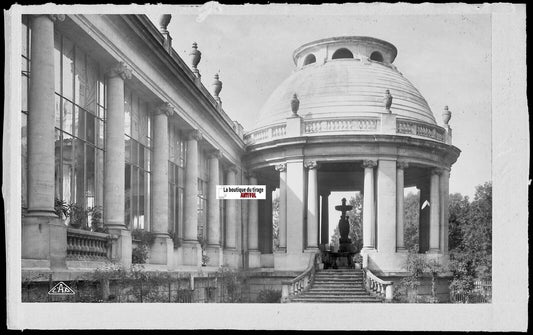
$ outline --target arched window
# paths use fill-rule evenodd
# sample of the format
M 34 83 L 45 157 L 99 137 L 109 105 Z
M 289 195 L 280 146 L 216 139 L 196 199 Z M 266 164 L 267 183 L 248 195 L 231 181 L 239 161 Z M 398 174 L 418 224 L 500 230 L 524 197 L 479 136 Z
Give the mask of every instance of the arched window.
M 377 51 L 375 51 L 370 55 L 370 59 L 374 61 L 383 62 L 383 57 L 381 53 Z
M 342 48 L 335 51 L 332 57 L 332 59 L 352 58 L 353 58 L 353 56 L 352 52 L 347 49 L 343 48 Z
M 316 62 L 316 58 L 313 54 L 309 54 L 308 57 L 307 55 L 304 61 L 304 65 L 303 63 L 304 66 L 310 64 L 314 63 Z

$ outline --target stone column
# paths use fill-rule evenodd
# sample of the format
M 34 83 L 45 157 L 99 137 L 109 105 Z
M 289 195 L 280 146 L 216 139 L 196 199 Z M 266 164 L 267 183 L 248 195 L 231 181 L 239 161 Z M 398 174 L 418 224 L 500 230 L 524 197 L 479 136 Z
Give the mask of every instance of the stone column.
M 173 242 L 168 235 L 169 215 L 169 185 L 168 171 L 169 149 L 168 118 L 175 112 L 169 103 L 163 103 L 155 108 L 153 122 L 153 151 L 152 174 L 152 196 L 153 200 L 152 223 L 151 231 L 156 237 L 150 251 L 150 257 L 149 262 L 152 264 L 162 264 L 171 265 L 171 258 L 173 254 Z
M 105 146 L 106 152 L 104 164 L 104 222 L 111 234 L 120 236 L 113 245 L 113 258 L 128 266 L 131 264 L 131 234 L 124 221 L 125 203 L 125 153 L 124 130 L 124 80 L 131 79 L 132 73 L 131 69 L 121 61 L 107 72 L 108 80 L 108 93 L 107 97 L 108 105 L 106 125 L 106 137 Z
M 444 168 L 440 177 L 440 195 L 441 229 L 441 241 L 440 245 L 442 253 L 447 254 L 448 252 L 448 247 L 449 239 L 448 241 L 449 227 L 449 188 L 450 168 Z
M 236 225 L 235 227 L 236 219 L 236 200 L 225 200 L 226 204 L 226 230 L 225 235 L 226 239 L 225 244 L 226 249 L 236 249 Z M 235 167 L 231 167 L 227 172 L 227 185 L 235 185 L 236 172 L 237 172 Z
M 321 244 L 324 245 L 329 244 L 329 199 L 330 191 L 326 192 L 321 195 L 322 199 L 321 218 Z
M 199 156 L 198 149 L 198 143 L 202 138 L 201 133 L 197 130 L 192 130 L 187 135 L 187 151 L 186 158 L 185 181 L 184 210 L 184 229 L 183 252 L 183 265 L 197 266 L 201 265 L 201 259 L 202 251 L 198 241 L 198 165 Z
M 381 253 L 396 253 L 396 205 L 397 185 L 396 180 L 397 168 L 397 164 L 396 160 L 379 159 L 377 174 L 377 218 L 376 222 L 377 228 L 377 250 Z
M 221 249 L 220 242 L 220 201 L 224 201 L 216 198 L 217 185 L 220 184 L 219 179 L 220 175 L 219 170 L 219 161 L 222 157 L 222 156 L 219 150 L 215 150 L 209 153 L 209 176 L 207 200 L 207 256 L 209 257 L 208 266 L 219 266 Z
M 23 217 L 22 234 L 22 249 L 23 267 L 66 268 L 66 227 L 61 223 L 54 210 L 55 188 L 55 174 L 54 170 L 55 150 L 55 133 L 54 124 L 55 120 L 54 93 L 54 21 L 64 21 L 64 15 L 32 15 L 31 58 L 32 66 L 29 96 L 28 134 L 28 213 Z M 29 265 L 24 259 L 30 259 L 35 262 Z
M 429 248 L 429 252 L 436 253 L 440 252 L 440 208 L 440 192 L 439 187 L 440 181 L 439 181 L 441 170 L 439 169 L 434 169 L 431 171 L 430 188 L 430 221 Z
M 259 200 L 250 200 L 248 206 L 248 268 L 256 268 L 261 267 L 260 260 L 258 233 L 258 210 Z M 250 174 L 249 179 L 249 185 L 257 185 L 257 179 L 254 174 Z
M 315 161 L 309 161 L 305 163 L 305 166 L 308 170 L 308 176 L 307 213 L 307 249 L 312 249 L 314 250 L 318 248 L 318 187 L 317 164 Z
M 272 191 L 272 187 L 267 183 L 266 188 L 267 195 L 266 193 L 265 208 L 265 220 L 264 233 L 265 231 L 264 238 L 264 252 L 268 254 L 273 254 L 273 220 Z
M 375 220 L 374 195 L 374 167 L 378 164 L 374 161 L 370 160 L 366 160 L 363 164 L 364 169 L 364 186 L 363 209 L 363 249 L 368 250 L 375 250 L 375 231 L 376 233 Z
M 403 161 L 397 161 L 396 188 L 396 251 L 398 252 L 405 251 L 404 238 L 404 215 L 405 217 L 404 208 L 404 170 L 408 167 L 408 163 Z
M 287 226 L 287 253 L 300 253 L 304 250 L 303 237 L 304 211 L 304 203 L 305 199 L 304 194 L 304 170 L 303 161 L 295 161 L 293 162 L 287 162 L 287 203 L 286 207 L 287 211 L 287 218 L 290 218 L 291 224 Z
M 286 164 L 279 164 L 274 168 L 279 172 L 280 182 L 280 187 L 279 210 L 279 220 L 278 224 L 279 234 L 279 252 L 286 252 L 287 246 L 287 179 Z

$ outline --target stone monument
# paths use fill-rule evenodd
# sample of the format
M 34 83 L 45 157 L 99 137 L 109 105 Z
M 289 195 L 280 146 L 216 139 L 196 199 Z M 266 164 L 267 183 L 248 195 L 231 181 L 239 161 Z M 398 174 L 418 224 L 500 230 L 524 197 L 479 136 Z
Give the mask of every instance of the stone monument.
M 338 226 L 340 235 L 339 244 L 339 252 L 354 252 L 354 250 L 351 239 L 348 236 L 350 231 L 350 227 L 349 223 L 348 216 L 346 216 L 346 212 L 354 208 L 350 205 L 346 205 L 346 198 L 342 198 L 342 205 L 335 206 L 335 210 L 341 211 L 341 215 Z

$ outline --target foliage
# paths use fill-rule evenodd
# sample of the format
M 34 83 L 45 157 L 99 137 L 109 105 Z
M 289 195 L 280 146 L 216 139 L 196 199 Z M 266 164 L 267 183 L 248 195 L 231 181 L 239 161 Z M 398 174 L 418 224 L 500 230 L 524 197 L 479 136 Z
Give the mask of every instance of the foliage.
M 281 299 L 281 291 L 279 290 L 265 289 L 260 291 L 257 298 L 257 302 L 260 303 L 280 303 Z
M 279 208 L 280 200 L 279 196 L 275 196 L 273 200 L 272 208 L 273 212 L 273 247 L 276 251 L 279 247 L 279 242 L 280 244 L 279 237 Z
M 223 300 L 222 302 L 227 303 L 235 303 L 242 302 L 242 292 L 241 287 L 245 284 L 246 278 L 245 274 L 243 272 L 226 267 L 221 267 L 217 273 L 217 277 L 219 281 L 224 289 Z
M 155 240 L 155 236 L 150 232 L 144 230 L 138 229 L 132 230 L 132 239 L 139 241 L 138 245 L 132 249 L 132 264 L 145 264 L 149 256 L 149 249 Z
M 59 216 L 61 219 L 65 219 L 68 217 L 69 213 L 69 209 L 68 205 L 65 201 L 58 198 L 55 198 L 55 202 L 54 206 L 55 214 Z
M 408 193 L 404 198 L 404 209 L 405 213 L 404 220 L 404 244 L 406 249 L 414 252 L 418 252 L 419 238 L 419 217 L 420 209 L 419 193 Z
M 458 195 L 454 195 L 450 202 L 450 269 L 454 275 L 450 288 L 453 292 L 465 296 L 467 301 L 476 294 L 474 282 L 479 279 L 484 280 L 490 280 L 492 269 L 492 184 L 488 182 L 476 187 L 476 191 L 473 202 L 469 203 L 467 197 L 462 198 Z
M 85 209 L 82 205 L 75 203 L 68 203 L 62 199 L 55 198 L 54 211 L 63 220 L 68 220 L 68 224 L 72 227 L 78 229 L 90 230 L 98 232 L 105 232 L 106 230 L 103 223 L 103 210 L 101 206 L 96 206 Z M 89 226 L 88 224 L 88 218 L 91 218 Z

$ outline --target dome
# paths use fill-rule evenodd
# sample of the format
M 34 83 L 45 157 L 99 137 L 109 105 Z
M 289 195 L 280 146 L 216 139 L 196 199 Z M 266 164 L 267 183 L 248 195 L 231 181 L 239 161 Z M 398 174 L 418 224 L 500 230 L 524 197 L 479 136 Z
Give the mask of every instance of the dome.
M 395 47 L 390 43 L 370 37 L 336 37 L 308 43 L 297 49 L 293 56 L 296 67 L 295 71 L 275 89 L 260 111 L 256 129 L 282 123 L 291 115 L 291 99 L 295 93 L 300 101 L 298 113 L 304 120 L 339 119 L 358 117 L 378 117 L 385 112 L 383 101 L 387 89 L 394 98 L 390 110 L 400 118 L 436 125 L 435 119 L 426 101 L 419 92 L 392 64 L 397 52 Z

